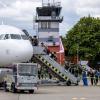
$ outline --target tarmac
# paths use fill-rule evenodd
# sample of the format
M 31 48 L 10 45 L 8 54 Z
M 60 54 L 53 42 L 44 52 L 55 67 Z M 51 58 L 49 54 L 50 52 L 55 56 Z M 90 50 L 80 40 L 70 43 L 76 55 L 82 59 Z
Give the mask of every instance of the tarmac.
M 21 93 L 14 93 L 16 94 L 9 92 L 5 92 L 2 90 L 0 90 L 0 100 L 100 100 L 100 86 L 81 86 L 83 85 L 77 86 L 52 86 L 48 85 L 50 86 L 39 86 L 38 90 L 34 92 L 36 93 L 32 94 L 27 93 L 29 92 Z

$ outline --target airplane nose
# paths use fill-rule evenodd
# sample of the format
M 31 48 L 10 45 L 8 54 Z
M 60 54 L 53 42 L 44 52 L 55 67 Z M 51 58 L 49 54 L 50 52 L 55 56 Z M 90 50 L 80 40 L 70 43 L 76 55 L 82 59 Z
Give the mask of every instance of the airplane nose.
M 22 45 L 18 48 L 19 50 L 18 49 L 19 53 L 20 54 L 16 55 L 16 59 L 17 57 L 19 60 L 19 57 L 22 62 L 28 61 L 32 58 L 33 54 L 33 48 L 31 44 L 30 43 L 26 43 L 26 44 L 25 46 L 25 42 L 24 45 L 20 44 Z
M 1 47 L 0 52 L 0 58 L 3 58 L 1 59 L 0 60 L 0 66 L 4 66 L 9 65 L 13 63 L 20 63 L 29 61 L 33 55 L 33 48 L 30 42 L 28 41 L 23 40 L 21 41 L 22 40 L 18 41 L 20 40 L 16 41 L 18 40 L 15 41 L 11 42 L 13 41 L 8 42 L 8 45 L 4 45 L 6 44 L 2 45 L 4 44 L 0 42 L 0 47 L 1 45 L 0 49 Z

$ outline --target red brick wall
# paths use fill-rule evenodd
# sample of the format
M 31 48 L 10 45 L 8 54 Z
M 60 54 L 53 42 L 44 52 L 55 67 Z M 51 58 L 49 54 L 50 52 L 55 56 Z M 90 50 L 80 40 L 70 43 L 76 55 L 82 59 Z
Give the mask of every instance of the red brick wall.
M 70 61 L 72 63 L 77 64 L 77 56 L 73 56 L 71 57 L 66 57 L 66 61 Z
M 60 46 L 50 46 L 48 47 L 51 52 L 56 52 L 57 60 L 58 63 L 63 65 L 65 61 L 64 51 L 63 53 L 58 52 L 60 51 Z

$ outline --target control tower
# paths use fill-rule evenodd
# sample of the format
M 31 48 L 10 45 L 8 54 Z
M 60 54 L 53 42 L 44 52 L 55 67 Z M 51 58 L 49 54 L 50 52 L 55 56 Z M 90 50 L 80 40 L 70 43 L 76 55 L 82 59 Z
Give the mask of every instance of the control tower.
M 61 39 L 59 33 L 59 24 L 63 21 L 63 17 L 59 14 L 61 14 L 61 8 L 62 10 L 61 4 L 60 2 L 54 3 L 56 2 L 50 3 L 51 2 L 47 3 L 43 3 L 42 1 L 42 7 L 37 7 L 36 10 L 36 17 L 35 22 L 38 23 L 38 32 L 39 44 L 43 43 L 42 42 L 49 48 L 51 52 L 56 52 L 57 57 L 57 61 L 61 64 L 63 64 L 64 60 L 64 50 Z

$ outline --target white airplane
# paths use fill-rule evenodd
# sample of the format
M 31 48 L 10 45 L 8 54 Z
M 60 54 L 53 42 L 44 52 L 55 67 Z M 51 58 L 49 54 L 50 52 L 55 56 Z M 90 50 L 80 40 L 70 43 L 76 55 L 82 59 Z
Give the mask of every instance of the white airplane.
M 0 66 L 2 67 L 6 66 L 6 67 L 13 63 L 26 62 L 30 60 L 33 54 L 33 50 L 32 45 L 28 38 L 25 34 L 24 32 L 17 28 L 12 26 L 4 25 L 0 25 Z

